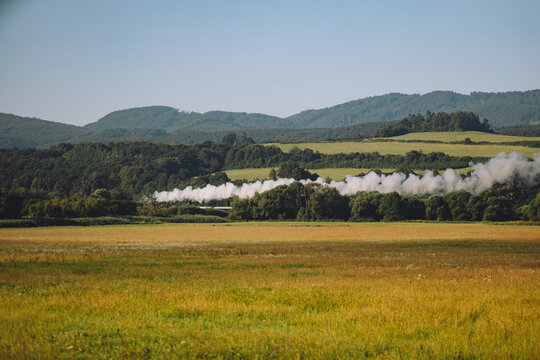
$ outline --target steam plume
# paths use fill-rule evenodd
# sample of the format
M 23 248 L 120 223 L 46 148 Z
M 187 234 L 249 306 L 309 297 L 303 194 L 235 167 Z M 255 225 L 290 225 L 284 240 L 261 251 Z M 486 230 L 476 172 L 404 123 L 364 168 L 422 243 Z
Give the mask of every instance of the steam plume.
M 352 195 L 359 191 L 375 191 L 383 193 L 395 192 L 411 195 L 442 194 L 457 190 L 465 190 L 475 195 L 497 183 L 503 183 L 510 180 L 517 175 L 529 182 L 533 182 L 540 173 L 540 153 L 534 154 L 534 160 L 531 161 L 522 155 L 514 152 L 508 155 L 502 152 L 484 164 L 480 163 L 472 165 L 471 175 L 465 178 L 458 174 L 452 169 L 448 169 L 440 175 L 434 175 L 432 171 L 427 171 L 422 177 L 412 174 L 394 173 L 390 175 L 381 175 L 371 172 L 364 176 L 356 177 L 348 175 L 344 181 L 333 181 L 326 183 L 322 178 L 318 178 L 315 183 L 336 188 L 342 195 Z M 283 179 L 252 182 L 239 186 L 229 183 L 218 186 L 208 185 L 203 188 L 193 189 L 190 185 L 183 190 L 175 189 L 170 192 L 165 191 L 153 193 L 158 202 L 190 200 L 200 202 L 230 198 L 236 196 L 243 198 L 248 198 L 281 185 L 287 185 L 293 183 L 295 179 Z M 307 180 L 300 180 L 305 184 L 313 181 Z

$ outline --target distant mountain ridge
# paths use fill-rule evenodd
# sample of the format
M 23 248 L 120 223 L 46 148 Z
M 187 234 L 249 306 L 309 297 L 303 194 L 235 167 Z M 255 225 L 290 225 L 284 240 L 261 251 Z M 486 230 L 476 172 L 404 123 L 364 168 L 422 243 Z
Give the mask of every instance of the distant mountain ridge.
M 235 130 L 269 128 L 291 128 L 290 123 L 287 121 L 278 117 L 262 114 L 254 113 L 249 114 L 236 112 L 214 111 L 203 113 L 180 111 L 171 107 L 163 106 L 150 106 L 127 109 L 113 112 L 100 119 L 96 122 L 86 125 L 85 128 L 91 130 L 101 130 L 117 128 L 133 129 L 152 128 L 166 129 L 170 132 L 180 129 L 201 130 Z
M 359 99 L 323 109 L 307 110 L 285 118 L 256 113 L 213 111 L 202 113 L 181 111 L 167 106 L 148 106 L 115 111 L 94 122 L 82 127 L 32 118 L 25 118 L 10 114 L 0 114 L 0 148 L 45 146 L 61 142 L 149 141 L 190 143 L 194 141 L 215 140 L 228 131 L 245 131 L 256 136 L 259 141 L 273 140 L 296 141 L 311 139 L 321 140 L 343 136 L 353 138 L 363 134 L 371 134 L 387 122 L 400 120 L 411 114 L 434 112 L 470 111 L 478 114 L 481 120 L 487 118 L 493 127 L 517 126 L 540 123 L 540 90 L 492 93 L 476 92 L 466 95 L 448 91 L 435 91 L 423 95 L 415 94 L 410 95 L 395 93 Z

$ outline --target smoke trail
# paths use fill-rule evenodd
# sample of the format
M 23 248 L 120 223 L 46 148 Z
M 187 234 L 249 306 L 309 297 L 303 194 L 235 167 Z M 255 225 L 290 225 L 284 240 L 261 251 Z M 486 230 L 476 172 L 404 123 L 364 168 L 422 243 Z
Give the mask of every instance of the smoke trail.
M 395 192 L 411 195 L 442 194 L 457 190 L 465 190 L 475 195 L 497 183 L 503 183 L 518 175 L 531 184 L 540 173 L 540 153 L 534 154 L 534 160 L 531 161 L 522 155 L 514 152 L 507 155 L 503 152 L 484 163 L 473 164 L 470 176 L 464 178 L 452 169 L 448 169 L 440 175 L 434 175 L 432 171 L 427 171 L 422 177 L 412 174 L 394 173 L 390 175 L 381 175 L 371 172 L 364 176 L 356 177 L 348 175 L 344 181 L 333 181 L 326 183 L 320 178 L 313 182 L 336 188 L 342 195 L 352 195 L 359 191 L 375 191 L 383 193 Z M 281 185 L 288 185 L 294 182 L 294 179 L 278 179 L 261 182 L 245 183 L 239 186 L 229 183 L 218 186 L 208 185 L 203 188 L 194 189 L 189 186 L 182 190 L 176 189 L 170 192 L 155 192 L 154 196 L 158 202 L 190 200 L 200 202 L 230 198 L 236 196 L 243 198 L 248 198 Z M 300 180 L 305 184 L 313 181 L 307 180 Z

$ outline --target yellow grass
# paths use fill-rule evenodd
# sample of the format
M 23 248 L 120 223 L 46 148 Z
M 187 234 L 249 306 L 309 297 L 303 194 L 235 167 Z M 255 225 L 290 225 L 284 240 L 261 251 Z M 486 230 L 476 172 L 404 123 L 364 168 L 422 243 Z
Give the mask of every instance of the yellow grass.
M 247 169 L 239 169 L 227 170 L 225 171 L 228 177 L 232 180 L 237 180 L 246 179 L 250 181 L 257 179 L 267 179 L 270 171 L 273 168 L 249 168 Z
M 321 169 L 307 169 L 312 173 L 316 173 L 323 178 L 329 177 L 334 180 L 338 181 L 344 179 L 346 175 L 350 175 L 367 174 L 374 169 L 360 168 L 323 168 Z M 273 168 L 251 168 L 247 169 L 241 169 L 227 170 L 226 172 L 228 177 L 232 180 L 246 179 L 250 181 L 257 179 L 268 179 L 269 171 Z M 396 169 L 380 169 L 385 172 L 390 172 Z
M 379 142 L 367 140 L 358 142 L 331 142 L 313 143 L 281 144 L 277 143 L 267 144 L 277 146 L 285 152 L 288 152 L 295 147 L 302 149 L 307 148 L 327 154 L 332 154 L 358 152 L 378 152 L 383 155 L 391 154 L 402 155 L 412 150 L 421 151 L 425 153 L 440 152 L 455 156 L 464 156 L 493 157 L 502 152 L 518 152 L 523 154 L 528 157 L 532 158 L 534 153 L 540 153 L 540 148 L 534 148 L 522 146 L 486 144 L 487 145 L 473 145 L 455 144 L 414 142 L 410 143 L 400 142 Z
M 540 137 L 534 137 L 512 136 L 496 134 L 491 134 L 483 132 L 469 131 L 464 132 L 435 132 L 413 133 L 389 138 L 389 139 L 402 140 L 415 140 L 434 141 L 451 142 L 462 141 L 466 138 L 470 138 L 473 142 L 484 142 L 499 143 L 506 142 L 529 141 L 540 141 Z
M 77 358 L 224 358 L 234 359 L 261 358 L 388 359 L 411 358 L 487 358 L 491 359 L 536 358 L 540 352 L 540 228 L 536 226 L 505 226 L 478 224 L 390 223 L 357 224 L 351 223 L 268 223 L 181 224 L 93 227 L 61 227 L 22 229 L 0 229 L 0 358 L 72 359 Z
M 346 175 L 356 176 L 357 175 L 366 174 L 376 169 L 362 168 L 323 168 L 321 169 L 308 169 L 312 173 L 316 173 L 323 178 L 329 177 L 333 180 L 340 181 L 344 179 Z M 251 168 L 249 169 L 241 169 L 227 170 L 226 173 L 231 180 L 246 179 L 250 181 L 257 179 L 268 179 L 268 175 L 271 168 Z M 472 168 L 469 167 L 461 169 L 457 169 L 457 172 L 465 174 L 467 172 Z M 380 170 L 386 173 L 396 171 L 396 169 L 386 168 Z M 413 170 L 419 174 L 424 174 L 426 170 Z

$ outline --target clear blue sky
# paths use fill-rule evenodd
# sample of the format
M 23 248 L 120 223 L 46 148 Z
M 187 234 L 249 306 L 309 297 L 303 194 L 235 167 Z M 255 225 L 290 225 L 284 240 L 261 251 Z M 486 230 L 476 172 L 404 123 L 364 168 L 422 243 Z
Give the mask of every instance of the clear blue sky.
M 188 111 L 218 110 L 256 112 L 285 116 L 307 109 L 325 107 L 359 98 L 393 92 L 424 93 L 436 90 L 452 90 L 456 92 L 526 90 L 540 88 L 540 0 L 486 1 L 482 0 L 454 1 L 316 1 L 232 1 L 40 0 L 0 0 L 0 111 L 80 125 L 92 122 L 112 111 L 136 106 L 167 105 Z

